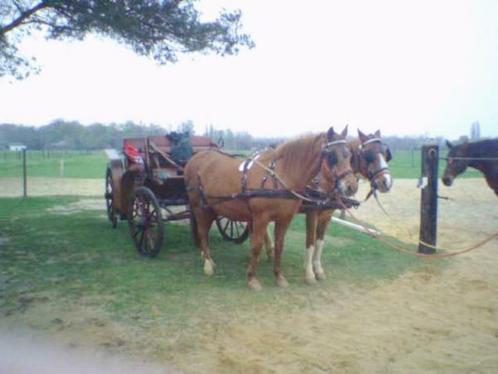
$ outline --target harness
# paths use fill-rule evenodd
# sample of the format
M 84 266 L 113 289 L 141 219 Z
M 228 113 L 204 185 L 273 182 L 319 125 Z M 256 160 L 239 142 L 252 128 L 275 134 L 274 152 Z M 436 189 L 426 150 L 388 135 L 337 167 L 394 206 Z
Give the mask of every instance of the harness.
M 355 200 L 344 197 L 340 197 L 335 195 L 331 196 L 321 191 L 307 187 L 304 191 L 296 191 L 290 188 L 280 176 L 275 171 L 278 158 L 273 157 L 267 167 L 259 161 L 260 154 L 259 153 L 243 161 L 239 168 L 241 172 L 241 191 L 227 195 L 221 196 L 206 195 L 204 191 L 200 175 L 198 174 L 198 188 L 201 198 L 201 203 L 203 207 L 207 207 L 236 199 L 248 202 L 251 198 L 280 198 L 287 199 L 302 200 L 320 208 L 327 209 L 337 208 L 343 204 L 356 207 L 360 204 Z M 266 171 L 261 181 L 260 188 L 251 190 L 248 186 L 248 171 L 254 164 Z M 346 140 L 337 140 L 326 143 L 322 148 L 319 164 L 321 165 L 324 156 L 331 152 L 331 146 L 338 144 L 347 144 Z M 338 189 L 339 182 L 348 175 L 353 174 L 353 170 L 347 170 L 336 177 L 334 192 Z M 273 183 L 273 189 L 264 188 L 270 178 Z M 342 204 L 338 203 L 336 199 L 342 199 Z M 207 199 L 216 200 L 209 204 Z

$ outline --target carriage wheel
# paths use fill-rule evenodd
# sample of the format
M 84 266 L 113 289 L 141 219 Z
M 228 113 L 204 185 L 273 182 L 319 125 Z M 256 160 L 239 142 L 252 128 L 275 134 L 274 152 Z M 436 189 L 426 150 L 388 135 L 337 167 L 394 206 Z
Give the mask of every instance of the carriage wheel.
M 105 187 L 105 199 L 108 219 L 109 219 L 112 225 L 112 229 L 117 227 L 117 216 L 113 201 L 114 197 L 114 191 L 111 168 L 107 168 L 106 172 Z
M 247 222 L 231 220 L 227 218 L 219 215 L 216 219 L 216 224 L 220 233 L 225 240 L 235 242 L 233 243 L 239 244 L 243 243 L 248 237 L 249 233 L 249 228 Z
M 164 230 L 160 207 L 156 197 L 150 189 L 146 187 L 139 187 L 134 192 L 131 201 L 129 205 L 128 218 L 130 233 L 137 249 L 140 254 L 150 257 L 155 257 L 160 251 L 163 241 Z

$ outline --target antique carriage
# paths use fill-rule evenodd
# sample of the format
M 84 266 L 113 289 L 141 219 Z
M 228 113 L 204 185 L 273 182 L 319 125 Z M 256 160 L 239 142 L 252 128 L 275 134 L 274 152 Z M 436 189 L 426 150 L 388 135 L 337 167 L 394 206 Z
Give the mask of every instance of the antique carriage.
M 118 153 L 114 150 L 107 150 L 109 160 L 105 180 L 105 198 L 108 217 L 114 229 L 119 220 L 128 220 L 130 233 L 136 247 L 140 254 L 153 257 L 159 253 L 164 239 L 164 222 L 188 219 L 192 220 L 188 205 L 187 193 L 183 173 L 184 166 L 190 156 L 202 150 L 217 149 L 217 145 L 208 137 L 172 133 L 165 136 L 158 136 L 124 139 L 122 152 Z M 247 239 L 249 233 L 246 222 L 231 221 L 223 217 L 217 217 L 216 224 L 223 238 L 240 244 Z

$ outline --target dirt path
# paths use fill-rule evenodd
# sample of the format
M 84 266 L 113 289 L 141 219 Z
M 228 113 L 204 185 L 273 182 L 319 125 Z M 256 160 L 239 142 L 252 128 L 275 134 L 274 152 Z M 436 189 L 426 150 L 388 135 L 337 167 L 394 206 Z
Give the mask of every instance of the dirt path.
M 70 195 L 85 196 L 103 196 L 104 192 L 104 178 L 100 179 L 68 178 L 29 177 L 27 187 L 28 196 Z M 0 197 L 15 197 L 22 196 L 23 192 L 22 178 L 13 177 L 0 177 Z
M 341 289 L 324 289 L 320 299 L 308 300 L 309 307 L 302 313 L 282 316 L 273 316 L 264 312 L 241 315 L 221 326 L 215 322 L 203 327 L 203 333 L 193 338 L 203 340 L 203 349 L 194 356 L 204 363 L 206 372 L 281 372 L 290 373 L 313 372 L 357 373 L 497 373 L 498 367 L 498 244 L 495 240 L 479 250 L 451 259 L 446 267 L 436 266 L 432 260 L 427 260 L 422 270 L 406 273 L 397 279 L 379 285 L 370 290 L 348 287 Z M 481 180 L 458 180 L 455 189 L 441 189 L 440 193 L 455 200 L 440 201 L 440 243 L 451 248 L 461 248 L 498 229 L 498 200 Z M 385 232 L 410 241 L 413 234 L 418 235 L 419 190 L 415 188 L 415 180 L 398 180 L 392 193 L 381 197 L 387 210 L 397 219 L 395 225 L 386 220 L 372 199 L 356 212 L 360 218 L 374 223 Z M 365 196 L 367 186 L 363 186 L 359 196 Z M 216 336 L 212 340 L 205 336 Z
M 209 315 L 208 319 L 194 321 L 176 341 L 167 330 L 158 326 L 151 334 L 150 347 L 165 347 L 165 357 L 174 357 L 174 364 L 186 372 L 203 373 L 262 373 L 271 372 L 300 373 L 304 372 L 321 373 L 496 373 L 498 369 L 498 241 L 495 240 L 479 250 L 448 260 L 448 265 L 443 267 L 435 265 L 434 260 L 426 260 L 421 270 L 405 273 L 395 280 L 382 282 L 366 290 L 352 286 L 322 287 L 316 298 L 303 300 L 306 306 L 301 312 L 284 315 L 273 315 L 271 305 L 242 311 L 232 316 Z M 450 189 L 441 187 L 440 194 L 453 200 L 440 200 L 439 245 L 458 249 L 483 238 L 486 234 L 498 231 L 498 200 L 482 180 L 456 180 L 456 185 Z M 388 212 L 397 220 L 395 225 L 383 215 L 373 199 L 356 212 L 359 217 L 374 224 L 388 234 L 410 241 L 418 237 L 419 190 L 415 188 L 415 180 L 397 180 L 391 193 L 380 197 Z M 83 189 L 90 195 L 99 195 L 100 181 L 92 191 L 86 184 Z M 174 356 L 165 342 L 173 340 L 175 349 Z M 363 185 L 358 196 L 365 196 L 367 186 Z

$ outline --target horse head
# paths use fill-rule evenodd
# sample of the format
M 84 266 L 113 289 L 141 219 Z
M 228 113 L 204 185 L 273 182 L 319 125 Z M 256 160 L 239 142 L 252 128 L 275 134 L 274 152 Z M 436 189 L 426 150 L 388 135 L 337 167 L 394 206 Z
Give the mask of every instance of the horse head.
M 373 134 L 366 135 L 358 129 L 358 132 L 360 143 L 356 161 L 358 170 L 362 176 L 369 180 L 373 189 L 378 190 L 383 193 L 388 192 L 392 186 L 392 179 L 388 164 L 388 162 L 393 158 L 391 152 L 388 146 L 382 142 L 380 130 L 378 130 Z
M 331 126 L 326 134 L 327 140 L 322 149 L 322 156 L 321 173 L 326 180 L 328 185 L 329 192 L 333 193 L 338 192 L 344 195 L 350 196 L 357 192 L 358 186 L 357 180 L 351 166 L 351 153 L 347 145 L 346 137 L 348 130 L 347 125 L 341 133 L 336 133 Z
M 457 176 L 465 171 L 468 166 L 469 160 L 465 159 L 467 157 L 468 143 L 466 142 L 462 144 L 458 145 L 454 145 L 448 141 L 446 141 L 449 151 L 447 157 L 447 163 L 442 179 L 443 183 L 447 186 L 451 186 L 454 180 Z

